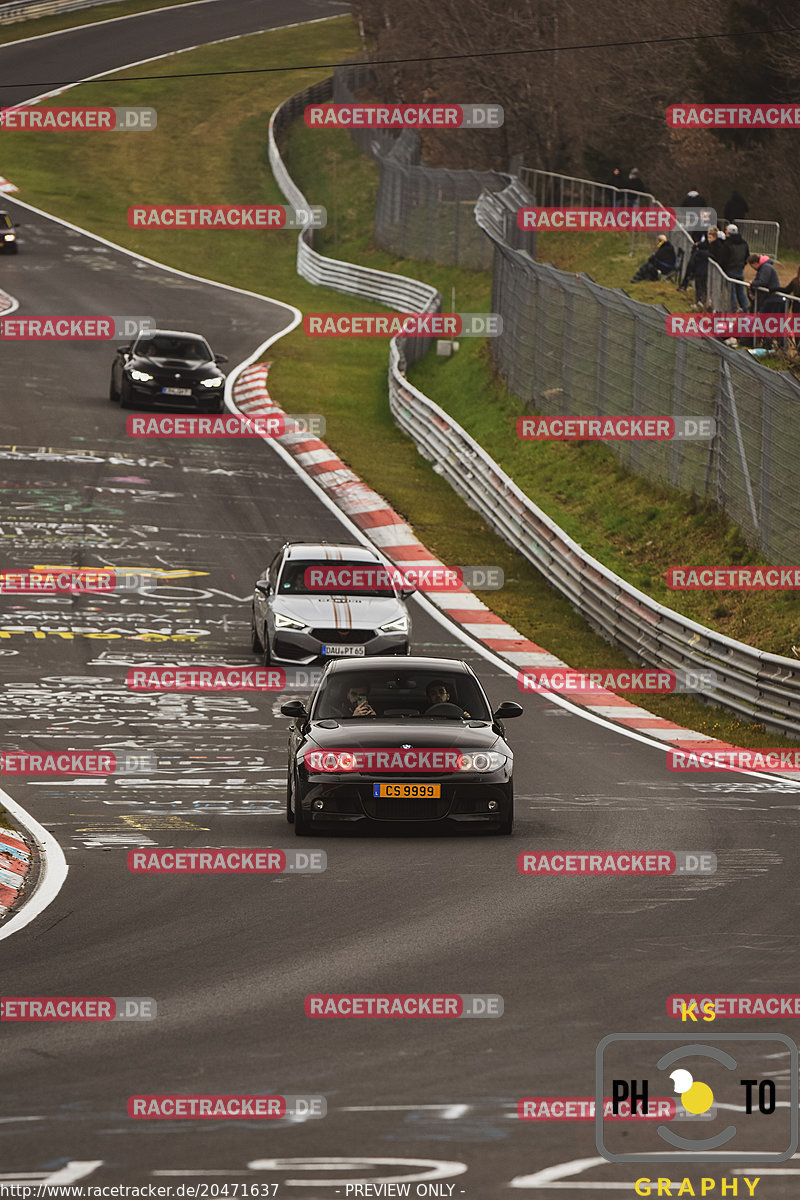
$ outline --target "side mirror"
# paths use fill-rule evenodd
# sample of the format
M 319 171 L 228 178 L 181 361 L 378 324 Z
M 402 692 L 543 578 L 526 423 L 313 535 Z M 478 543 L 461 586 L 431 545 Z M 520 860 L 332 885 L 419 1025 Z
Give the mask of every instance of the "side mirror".
M 271 586 L 267 580 L 258 580 L 255 585 L 255 590 L 266 597 L 271 594 Z
M 295 719 L 300 719 L 308 716 L 307 710 L 302 702 L 298 700 L 293 700 L 285 702 L 281 705 L 281 711 L 282 715 Z
M 497 710 L 492 715 L 494 720 L 506 720 L 521 716 L 524 710 L 517 702 L 503 702 Z
M 132 350 L 132 345 L 128 345 L 124 346 L 119 346 L 116 348 L 118 353 L 125 355 L 129 355 Z
M 401 600 L 405 601 L 415 594 L 417 590 L 416 588 L 411 588 L 402 590 L 399 593 Z
M 227 363 L 229 360 L 227 355 L 221 354 L 214 354 L 214 362 L 219 364 Z

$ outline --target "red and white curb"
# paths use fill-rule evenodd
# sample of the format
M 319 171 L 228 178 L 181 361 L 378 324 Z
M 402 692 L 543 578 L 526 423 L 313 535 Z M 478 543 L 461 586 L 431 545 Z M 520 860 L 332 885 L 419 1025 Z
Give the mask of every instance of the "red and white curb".
M 0 921 L 15 906 L 19 899 L 32 864 L 30 850 L 17 832 L 4 828 L 0 828 Z
M 444 567 L 417 538 L 412 529 L 381 496 L 366 485 L 324 442 L 309 433 L 295 432 L 276 438 L 341 511 L 353 521 L 391 562 L 400 567 Z M 514 629 L 465 586 L 456 591 L 438 592 L 423 590 L 426 597 L 477 641 L 518 670 L 531 667 L 574 669 Z M 612 692 L 597 690 L 570 693 L 569 701 L 597 716 L 676 747 L 698 746 L 705 750 L 732 749 L 730 744 L 686 728 L 657 716 Z M 266 380 L 271 363 L 265 362 L 245 367 L 233 386 L 233 401 L 244 414 L 280 414 L 284 412 L 269 395 Z

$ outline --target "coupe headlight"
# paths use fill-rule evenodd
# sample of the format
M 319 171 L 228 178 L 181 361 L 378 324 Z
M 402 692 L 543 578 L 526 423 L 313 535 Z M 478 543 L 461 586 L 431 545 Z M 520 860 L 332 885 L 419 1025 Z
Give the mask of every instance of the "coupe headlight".
M 208 388 L 217 388 L 222 386 L 224 381 L 220 376 L 215 378 L 203 379 L 200 382 L 201 386 Z
M 503 768 L 511 760 L 505 755 L 498 752 L 474 751 L 468 751 L 461 754 L 459 762 L 459 769 L 463 771 L 486 773 L 494 772 Z
M 288 616 L 276 613 L 274 618 L 276 628 L 292 629 L 297 630 L 302 630 L 308 627 L 304 623 Z
M 407 616 L 402 616 L 379 627 L 381 632 L 390 633 L 407 633 L 409 626 L 409 620 Z
M 4 236 L 4 241 L 11 242 L 15 241 L 15 233 L 5 233 Z
M 147 382 L 152 381 L 154 377 L 152 374 L 132 368 L 129 372 L 131 379 L 137 382 Z

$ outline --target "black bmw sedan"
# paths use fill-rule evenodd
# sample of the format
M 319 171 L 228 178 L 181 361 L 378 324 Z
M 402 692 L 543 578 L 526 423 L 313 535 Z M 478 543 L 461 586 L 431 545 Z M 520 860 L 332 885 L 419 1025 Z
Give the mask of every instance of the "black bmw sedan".
M 214 355 L 205 339 L 195 333 L 167 330 L 151 330 L 140 334 L 132 345 L 118 347 L 112 367 L 109 397 L 112 402 L 119 402 L 122 408 L 142 407 L 149 408 L 189 409 L 206 413 L 215 413 L 224 411 L 224 392 L 225 376 L 216 365 L 228 361 L 225 355 Z
M 329 663 L 307 707 L 298 699 L 283 703 L 280 712 L 292 718 L 287 781 L 287 818 L 300 836 L 328 827 L 377 823 L 482 826 L 510 835 L 513 827 L 513 754 L 506 742 L 502 721 L 522 714 L 521 705 L 507 701 L 494 712 L 476 675 L 464 661 L 417 657 L 377 657 L 359 662 L 340 660 Z

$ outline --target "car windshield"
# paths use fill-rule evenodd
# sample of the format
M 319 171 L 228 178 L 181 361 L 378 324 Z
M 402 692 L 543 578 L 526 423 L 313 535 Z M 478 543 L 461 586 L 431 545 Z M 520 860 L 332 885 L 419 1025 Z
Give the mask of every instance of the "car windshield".
M 12 222 L 9 216 L 4 213 L 0 213 L 0 228 L 12 228 Z
M 458 721 L 464 719 L 491 720 L 491 713 L 475 679 L 472 675 L 445 671 L 408 669 L 399 671 L 369 671 L 360 676 L 356 671 L 337 672 L 327 675 L 323 680 L 313 705 L 312 720 L 349 720 L 374 719 L 368 712 L 355 712 L 365 702 L 379 718 L 404 720 Z
M 352 596 L 395 597 L 396 593 L 392 585 L 387 569 L 380 562 L 359 562 L 329 561 L 321 562 L 309 560 L 290 561 L 284 563 L 277 590 L 279 594 L 291 595 Z
M 159 335 L 154 336 L 142 335 L 137 341 L 134 353 L 145 357 L 178 359 L 184 361 L 206 362 L 211 360 L 213 356 L 207 343 L 202 339 L 177 336 Z

